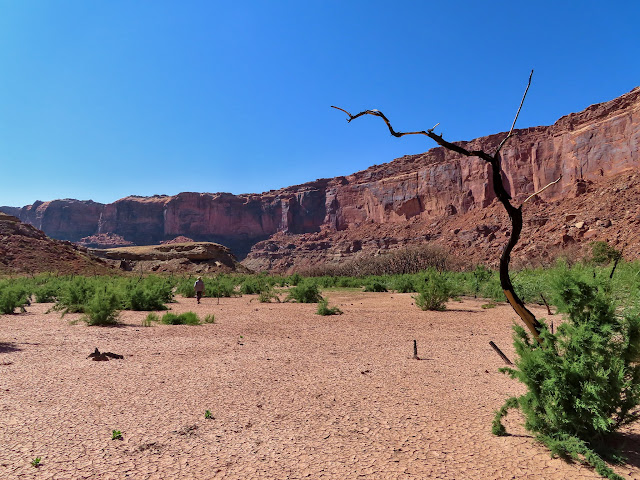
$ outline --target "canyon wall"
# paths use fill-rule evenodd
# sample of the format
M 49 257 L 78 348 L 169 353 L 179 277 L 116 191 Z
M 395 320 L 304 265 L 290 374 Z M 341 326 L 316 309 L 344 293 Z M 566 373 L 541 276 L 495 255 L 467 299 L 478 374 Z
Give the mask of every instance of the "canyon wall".
M 39 202 L 22 208 L 0 207 L 5 211 L 35 226 L 54 238 L 76 241 L 98 234 L 114 234 L 136 244 L 150 244 L 180 236 L 202 241 L 214 241 L 229 246 L 241 259 L 258 243 L 254 257 L 264 248 L 264 241 L 274 236 L 290 243 L 298 236 L 323 232 L 327 243 L 331 245 L 331 232 L 340 232 L 366 225 L 386 225 L 392 238 L 393 231 L 414 224 L 429 225 L 436 221 L 491 206 L 494 199 L 489 165 L 480 159 L 465 157 L 438 147 L 423 154 L 406 156 L 348 176 L 326 179 L 259 194 L 234 195 L 226 193 L 181 193 L 175 196 L 127 197 L 106 205 L 90 201 L 66 200 Z M 616 99 L 561 118 L 553 126 L 522 129 L 502 148 L 503 168 L 507 189 L 516 200 L 522 199 L 560 177 L 560 181 L 540 196 L 546 202 L 560 201 L 589 182 L 618 175 L 627 171 L 637 171 L 640 166 L 640 87 Z M 459 143 L 469 150 L 480 149 L 491 153 L 504 137 L 504 133 Z

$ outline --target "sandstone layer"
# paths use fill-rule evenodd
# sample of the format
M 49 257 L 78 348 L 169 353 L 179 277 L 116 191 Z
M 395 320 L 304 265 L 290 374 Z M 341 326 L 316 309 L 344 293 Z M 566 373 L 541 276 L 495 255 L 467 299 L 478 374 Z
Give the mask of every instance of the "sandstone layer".
M 477 234 L 465 233 L 477 228 L 471 224 L 449 228 L 460 219 L 474 219 L 495 202 L 489 165 L 480 159 L 465 157 L 438 147 L 419 155 L 411 155 L 346 176 L 326 179 L 259 194 L 198 193 L 188 192 L 173 196 L 127 197 L 107 205 L 71 200 L 40 202 L 21 208 L 1 208 L 40 228 L 53 237 L 76 241 L 88 236 L 113 235 L 135 244 L 152 244 L 183 236 L 199 241 L 212 241 L 226 245 L 241 259 L 251 251 L 245 263 L 253 269 L 294 269 L 316 257 L 319 262 L 337 262 L 356 254 L 374 254 L 410 243 L 456 241 L 480 260 L 505 242 L 498 230 Z M 618 98 L 561 118 L 553 126 L 522 129 L 503 148 L 503 171 L 507 189 L 517 203 L 556 179 L 561 181 L 537 197 L 539 202 L 558 207 L 556 215 L 564 211 L 563 201 L 580 196 L 586 204 L 603 202 L 599 185 L 637 171 L 640 164 L 640 87 Z M 469 150 L 479 149 L 492 152 L 504 137 L 504 133 L 459 143 Z M 636 207 L 630 206 L 631 214 L 609 211 L 607 219 L 591 219 L 617 223 L 622 233 L 629 229 L 627 217 L 635 218 Z M 588 238 L 601 239 L 597 231 Z M 490 228 L 504 229 L 504 223 Z M 457 230 L 454 238 L 448 232 Z M 500 215 L 492 210 L 489 215 Z

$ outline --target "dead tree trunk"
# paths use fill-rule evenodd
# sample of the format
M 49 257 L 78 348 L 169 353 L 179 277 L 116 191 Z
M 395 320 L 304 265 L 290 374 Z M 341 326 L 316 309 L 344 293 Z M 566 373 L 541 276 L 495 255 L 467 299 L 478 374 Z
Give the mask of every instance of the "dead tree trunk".
M 395 137 L 401 137 L 405 135 L 424 135 L 432 139 L 439 145 L 451 151 L 467 156 L 475 156 L 480 158 L 491 165 L 494 193 L 509 215 L 512 228 L 509 240 L 501 255 L 499 271 L 501 286 L 509 303 L 531 332 L 538 341 L 542 325 L 526 307 L 515 291 L 509 275 L 509 268 L 511 253 L 519 240 L 523 224 L 522 207 L 527 200 L 559 181 L 559 179 L 546 186 L 526 199 L 520 206 L 516 207 L 511 204 L 511 197 L 506 190 L 502 179 L 501 160 L 500 152 L 505 143 L 512 137 L 515 125 L 530 85 L 533 72 L 532 71 L 518 110 L 508 135 L 504 138 L 493 155 L 487 153 L 481 150 L 468 150 L 454 143 L 449 142 L 443 139 L 442 135 L 438 135 L 433 132 L 438 123 L 432 128 L 426 131 L 404 132 L 396 132 L 387 118 L 383 113 L 377 110 L 367 110 L 354 115 L 341 108 L 333 106 L 331 107 L 342 111 L 348 115 L 348 122 L 364 115 L 371 115 L 381 117 L 386 124 L 391 134 Z

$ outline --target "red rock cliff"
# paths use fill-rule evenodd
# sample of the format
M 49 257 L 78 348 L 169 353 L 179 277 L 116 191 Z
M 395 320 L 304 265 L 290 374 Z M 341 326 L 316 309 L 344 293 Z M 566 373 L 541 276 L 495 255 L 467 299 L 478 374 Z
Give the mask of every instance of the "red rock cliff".
M 463 214 L 492 205 L 494 198 L 488 164 L 479 159 L 464 157 L 437 147 L 423 154 L 408 156 L 348 176 L 321 180 L 261 194 L 235 195 L 224 193 L 182 193 L 175 196 L 127 197 L 108 205 L 72 200 L 41 202 L 10 212 L 56 238 L 75 240 L 94 234 L 115 234 L 137 244 L 152 244 L 182 235 L 196 240 L 217 242 L 228 246 L 241 258 L 258 242 L 274 235 L 294 241 L 296 235 L 327 232 L 326 245 L 332 244 L 331 232 L 339 232 L 370 224 L 391 226 L 387 236 L 394 237 L 393 229 L 416 223 L 428 225 L 440 218 Z M 535 127 L 519 130 L 503 149 L 503 168 L 508 189 L 516 199 L 525 197 L 562 175 L 561 181 L 542 195 L 543 199 L 550 202 L 562 199 L 577 186 L 577 180 L 592 181 L 640 168 L 638 148 L 640 141 L 640 87 L 610 102 L 591 106 L 582 112 L 568 115 L 549 127 Z M 468 149 L 494 150 L 504 133 L 460 143 Z M 260 257 L 263 246 L 259 245 L 252 257 Z

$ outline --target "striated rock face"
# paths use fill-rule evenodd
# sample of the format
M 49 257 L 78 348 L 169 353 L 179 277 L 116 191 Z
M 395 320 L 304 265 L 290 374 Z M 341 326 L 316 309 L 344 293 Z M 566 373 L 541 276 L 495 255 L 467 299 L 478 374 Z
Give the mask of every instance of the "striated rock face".
M 71 199 L 65 199 L 45 202 L 38 201 L 33 204 L 18 209 L 14 208 L 0 207 L 1 211 L 17 216 L 22 221 L 30 224 L 46 233 L 49 237 L 62 240 L 76 241 L 83 237 L 95 233 L 98 227 L 98 220 L 105 205 L 91 201 L 82 201 Z
M 127 197 L 108 205 L 70 200 L 44 202 L 8 211 L 43 230 L 51 236 L 75 241 L 87 236 L 116 235 L 136 244 L 151 244 L 183 236 L 199 241 L 212 241 L 227 245 L 241 259 L 253 248 L 248 262 L 264 268 L 274 267 L 273 254 L 289 258 L 287 268 L 295 266 L 298 240 L 318 237 L 319 241 L 311 240 L 313 252 L 334 248 L 341 241 L 340 258 L 357 253 L 399 247 L 407 229 L 415 234 L 415 243 L 444 238 L 443 226 L 454 219 L 491 206 L 494 201 L 489 165 L 477 158 L 464 157 L 439 147 L 422 154 L 407 156 L 348 176 L 321 180 L 261 194 L 235 195 L 224 193 L 182 193 L 175 196 Z M 562 118 L 552 126 L 523 129 L 503 148 L 503 169 L 508 190 L 517 203 L 561 176 L 560 182 L 540 195 L 540 201 L 552 203 L 585 194 L 589 184 L 640 168 L 640 87 L 623 96 Z M 469 150 L 480 149 L 493 152 L 505 133 L 459 143 Z M 500 243 L 505 237 L 492 232 L 481 238 Z M 347 232 L 366 236 L 352 240 Z

